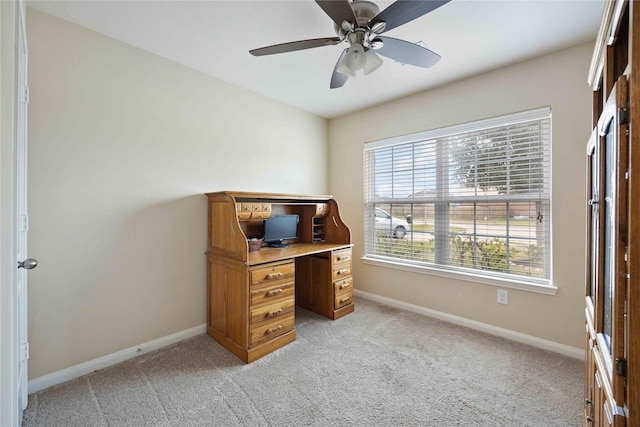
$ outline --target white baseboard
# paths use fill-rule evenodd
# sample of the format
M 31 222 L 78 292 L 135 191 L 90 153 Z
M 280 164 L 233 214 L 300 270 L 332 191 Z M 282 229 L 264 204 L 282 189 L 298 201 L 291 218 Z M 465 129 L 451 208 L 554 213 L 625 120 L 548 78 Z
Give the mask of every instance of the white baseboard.
M 580 360 L 584 360 L 584 349 L 574 347 L 543 339 L 492 325 L 479 322 L 454 315 L 434 310 L 374 294 L 355 289 L 353 293 L 357 296 L 397 308 L 413 312 L 487 333 L 491 335 L 497 336 L 568 356 Z
M 28 382 L 28 389 L 30 394 L 43 390 L 52 386 L 60 384 L 90 373 L 116 364 L 138 356 L 187 339 L 202 334 L 206 332 L 206 323 L 198 326 L 163 337 L 104 356 L 61 370 L 33 379 Z

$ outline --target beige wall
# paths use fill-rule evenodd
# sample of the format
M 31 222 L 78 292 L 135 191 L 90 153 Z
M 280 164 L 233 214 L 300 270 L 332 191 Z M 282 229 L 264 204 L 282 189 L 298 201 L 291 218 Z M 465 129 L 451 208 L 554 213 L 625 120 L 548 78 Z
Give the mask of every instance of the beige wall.
M 30 379 L 205 323 L 206 199 L 203 192 L 221 190 L 327 193 L 327 157 L 328 121 L 231 85 L 117 41 L 30 9 L 28 13 L 29 71 L 31 94 L 29 125 L 29 162 L 30 254 L 41 263 L 29 276 Z
M 329 179 L 331 191 L 340 203 L 343 218 L 350 226 L 355 247 L 354 277 L 356 289 L 531 335 L 575 347 L 582 347 L 584 336 L 584 300 L 585 204 L 585 147 L 591 125 L 591 93 L 586 81 L 593 43 L 583 45 L 514 65 L 330 121 Z M 552 107 L 552 136 L 553 282 L 559 289 L 555 296 L 551 296 L 509 289 L 509 305 L 498 305 L 495 300 L 497 287 L 436 276 L 402 271 L 364 264 L 358 260 L 363 254 L 363 144 L 367 142 L 550 105 Z

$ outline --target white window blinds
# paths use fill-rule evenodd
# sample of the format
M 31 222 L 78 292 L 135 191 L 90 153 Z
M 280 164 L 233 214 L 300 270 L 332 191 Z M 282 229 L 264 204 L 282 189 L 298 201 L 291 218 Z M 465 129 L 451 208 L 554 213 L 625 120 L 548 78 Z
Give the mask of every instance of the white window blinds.
M 551 273 L 550 202 L 550 137 L 551 113 L 549 107 L 521 113 L 365 144 L 365 256 L 410 264 L 418 264 L 435 268 L 500 277 L 541 284 L 550 284 Z

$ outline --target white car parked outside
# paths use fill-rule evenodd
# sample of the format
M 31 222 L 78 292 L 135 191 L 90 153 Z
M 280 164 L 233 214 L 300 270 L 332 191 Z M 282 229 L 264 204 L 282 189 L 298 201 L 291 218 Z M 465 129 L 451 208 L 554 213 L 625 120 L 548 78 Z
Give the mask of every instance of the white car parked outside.
M 379 208 L 376 208 L 375 213 L 375 227 L 376 231 L 383 231 L 385 235 L 397 238 L 403 238 L 409 229 L 409 224 L 404 220 L 393 217 L 387 212 Z

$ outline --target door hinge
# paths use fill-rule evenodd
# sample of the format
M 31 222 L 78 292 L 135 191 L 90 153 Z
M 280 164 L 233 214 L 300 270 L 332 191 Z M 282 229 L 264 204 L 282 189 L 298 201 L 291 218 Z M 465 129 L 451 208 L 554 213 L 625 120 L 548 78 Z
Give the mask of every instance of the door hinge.
M 618 111 L 618 118 L 619 124 L 629 124 L 629 118 L 630 120 L 629 113 L 629 109 L 630 107 L 628 103 L 626 106 L 621 107 Z
M 25 361 L 29 359 L 29 342 L 21 344 L 19 351 L 19 360 L 20 362 Z
M 27 232 L 29 231 L 29 216 L 27 215 L 22 215 L 20 223 L 20 231 Z
M 616 358 L 615 361 L 615 366 L 616 374 L 619 376 L 626 377 L 627 375 L 627 360 L 623 358 Z
M 30 90 L 28 86 L 23 86 L 23 102 L 27 104 L 30 102 Z

